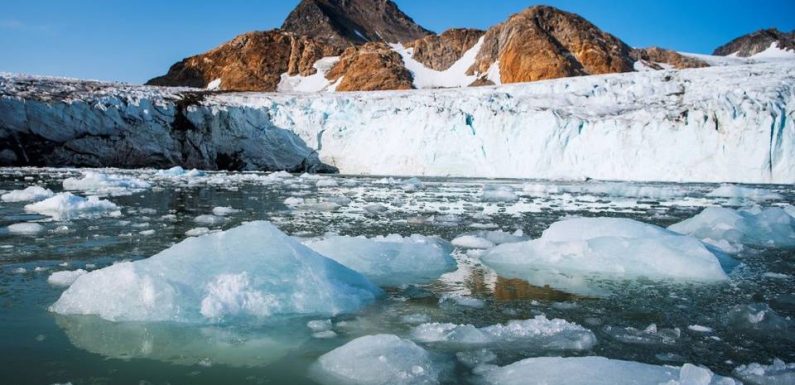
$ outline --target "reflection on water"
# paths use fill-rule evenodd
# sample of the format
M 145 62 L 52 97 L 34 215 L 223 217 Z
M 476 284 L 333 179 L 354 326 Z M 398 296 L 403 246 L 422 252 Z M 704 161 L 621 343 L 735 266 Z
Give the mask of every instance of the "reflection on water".
M 501 301 L 526 300 L 551 301 L 574 301 L 582 299 L 583 297 L 556 290 L 549 287 L 542 287 L 534 286 L 523 280 L 519 279 L 513 279 L 498 277 L 493 294 L 495 299 Z

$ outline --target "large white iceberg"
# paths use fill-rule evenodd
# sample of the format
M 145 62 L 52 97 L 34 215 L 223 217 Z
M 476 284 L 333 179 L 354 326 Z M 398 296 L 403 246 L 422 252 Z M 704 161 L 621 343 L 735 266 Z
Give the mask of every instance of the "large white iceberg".
M 0 198 L 4 202 L 17 202 L 38 201 L 52 197 L 54 194 L 51 190 L 38 186 L 30 186 L 22 190 L 14 190 L 4 194 Z
M 396 235 L 368 238 L 364 237 L 332 236 L 305 242 L 306 245 L 318 252 L 364 275 L 377 284 L 384 286 L 399 286 L 409 284 L 427 283 L 436 279 L 441 275 L 456 269 L 456 261 L 451 257 L 452 248 L 448 243 L 437 238 L 418 235 L 403 237 Z
M 393 335 L 382 335 L 360 337 L 332 351 L 321 356 L 313 368 L 313 377 L 324 384 L 339 385 L 423 385 L 439 384 L 439 378 L 442 371 L 429 352 L 411 341 L 403 339 Z
M 642 278 L 657 280 L 676 280 L 712 282 L 726 280 L 727 276 L 718 257 L 724 257 L 693 237 L 678 234 L 657 226 L 623 218 L 577 218 L 556 222 L 543 232 L 541 238 L 525 242 L 503 244 L 491 250 L 480 259 L 503 276 L 523 279 L 536 286 L 548 286 L 575 294 L 598 296 L 607 294 L 597 282 L 603 280 L 631 280 Z
M 147 189 L 151 186 L 148 182 L 141 180 L 137 178 L 111 174 L 107 174 L 91 171 L 85 171 L 80 178 L 68 178 L 63 181 L 63 186 L 65 190 L 80 191 L 93 194 L 110 195 L 128 195 L 132 193 Z
M 669 229 L 678 233 L 691 235 L 715 246 L 726 252 L 737 252 L 745 245 L 758 247 L 795 248 L 795 220 L 785 208 L 772 207 L 763 209 L 757 208 L 735 210 L 721 207 L 709 207 L 694 217 L 670 226 Z
M 35 203 L 29 204 L 24 207 L 25 211 L 39 214 L 49 216 L 55 220 L 68 220 L 82 218 L 96 218 L 104 216 L 118 216 L 121 214 L 118 206 L 109 201 L 100 199 L 94 196 L 86 198 L 74 195 L 68 192 L 63 192 L 45 200 Z
M 490 385 L 740 385 L 736 380 L 715 375 L 710 370 L 685 363 L 681 368 L 610 359 L 599 357 L 540 357 L 526 359 L 506 366 L 483 371 L 482 376 L 482 383 Z
M 596 337 L 591 331 L 573 323 L 560 319 L 549 320 L 544 316 L 538 316 L 533 319 L 509 321 L 505 324 L 498 324 L 480 328 L 470 325 L 458 325 L 450 323 L 427 323 L 417 326 L 412 330 L 411 337 L 416 341 L 424 343 L 448 345 L 459 348 L 486 348 L 552 351 L 572 350 L 579 351 L 592 349 L 596 342 Z
M 169 321 L 207 323 L 216 323 L 234 319 L 265 320 L 282 315 L 331 315 L 354 311 L 374 301 L 382 292 L 363 276 L 313 251 L 280 231 L 267 221 L 248 223 L 230 230 L 185 240 L 150 258 L 133 262 L 124 262 L 80 276 L 50 309 L 59 314 L 94 314 L 111 321 Z

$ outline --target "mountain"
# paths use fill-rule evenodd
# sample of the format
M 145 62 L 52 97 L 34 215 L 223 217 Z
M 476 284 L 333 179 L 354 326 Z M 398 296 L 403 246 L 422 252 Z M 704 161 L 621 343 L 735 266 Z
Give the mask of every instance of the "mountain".
M 282 30 L 317 39 L 321 39 L 336 47 L 340 48 L 372 42 L 383 41 L 389 43 L 397 43 L 416 40 L 433 33 L 414 22 L 411 18 L 401 11 L 393 1 L 389 0 L 303 0 L 289 15 L 282 26 Z
M 741 57 L 749 57 L 758 54 L 767 50 L 775 44 L 779 50 L 795 51 L 795 31 L 788 33 L 782 32 L 774 28 L 772 29 L 765 29 L 741 36 L 715 49 L 713 55 L 722 56 L 735 55 Z
M 389 0 L 304 0 L 290 13 L 281 29 L 243 34 L 211 51 L 182 60 L 171 67 L 167 74 L 150 80 L 147 84 L 165 86 L 185 86 L 233 91 L 285 91 L 294 92 L 387 90 L 417 88 L 443 88 L 524 82 L 574 76 L 634 71 L 638 61 L 642 70 L 703 67 L 707 63 L 659 48 L 633 49 L 616 37 L 602 30 L 578 15 L 547 6 L 534 6 L 511 16 L 508 20 L 485 31 L 474 29 L 452 29 L 436 35 L 418 25 Z

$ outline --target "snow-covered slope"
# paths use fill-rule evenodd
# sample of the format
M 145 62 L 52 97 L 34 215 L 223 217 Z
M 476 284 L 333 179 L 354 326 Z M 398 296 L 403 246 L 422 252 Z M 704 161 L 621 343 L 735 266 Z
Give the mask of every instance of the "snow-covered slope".
M 351 174 L 375 174 L 576 179 L 589 177 L 599 179 L 681 181 L 724 181 L 758 183 L 795 183 L 795 61 L 767 62 L 678 71 L 670 70 L 572 78 L 506 86 L 459 89 L 301 95 L 250 93 L 212 94 L 186 109 L 185 117 L 206 136 L 196 136 L 197 144 L 242 148 L 246 159 L 267 156 L 277 165 L 285 155 L 297 160 L 317 149 L 321 160 Z M 114 139 L 120 115 L 136 120 L 136 135 L 148 137 L 128 143 L 124 151 L 135 151 L 138 144 L 156 153 L 167 144 L 177 92 L 155 88 L 118 87 L 95 90 L 68 82 L 49 81 L 19 86 L 17 77 L 0 76 L 0 136 L 10 137 L 9 132 L 44 131 L 47 137 L 59 138 L 97 132 Z M 248 141 L 235 137 L 239 133 L 262 139 Z M 64 93 L 71 102 L 61 103 Z M 256 152 L 265 147 L 265 156 Z

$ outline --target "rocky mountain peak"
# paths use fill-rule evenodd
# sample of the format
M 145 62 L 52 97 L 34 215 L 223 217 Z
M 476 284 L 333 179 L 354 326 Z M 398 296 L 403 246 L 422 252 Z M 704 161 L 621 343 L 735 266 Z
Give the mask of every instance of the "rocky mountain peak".
M 741 36 L 718 48 L 714 51 L 713 55 L 725 56 L 733 54 L 742 57 L 749 57 L 769 49 L 773 43 L 777 43 L 779 49 L 795 51 L 795 31 L 788 33 L 779 31 L 778 29 L 773 28 L 771 29 L 765 29 Z
M 283 30 L 325 41 L 335 46 L 342 48 L 372 42 L 382 41 L 392 43 L 411 41 L 433 34 L 432 32 L 415 23 L 410 17 L 403 13 L 393 1 L 389 0 L 303 0 L 289 15 L 282 26 Z

